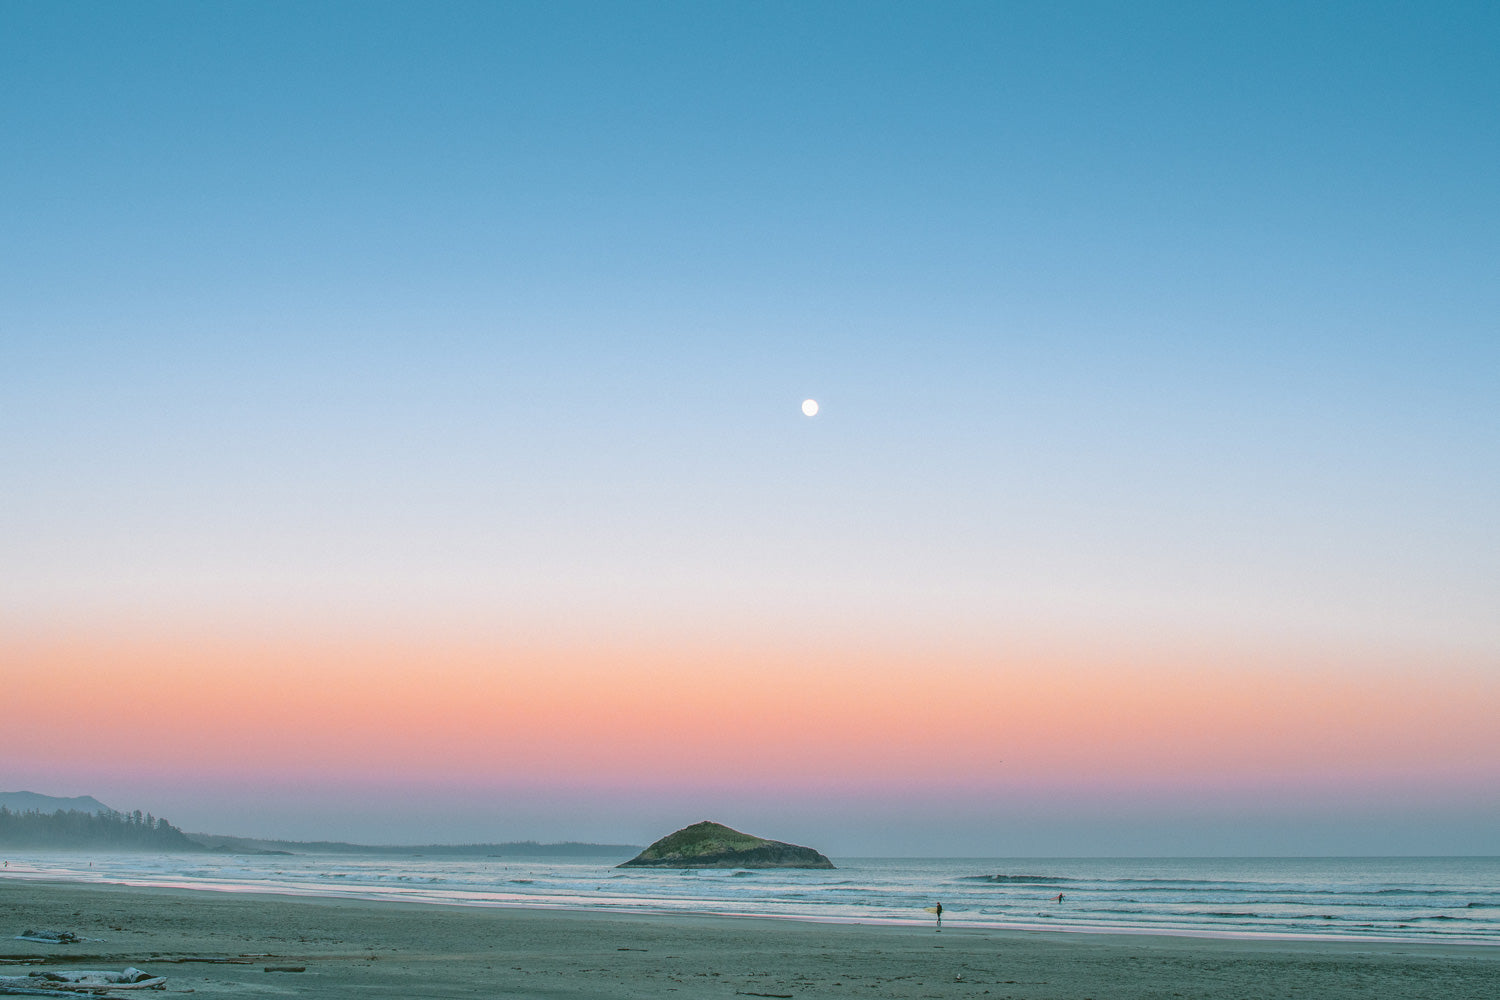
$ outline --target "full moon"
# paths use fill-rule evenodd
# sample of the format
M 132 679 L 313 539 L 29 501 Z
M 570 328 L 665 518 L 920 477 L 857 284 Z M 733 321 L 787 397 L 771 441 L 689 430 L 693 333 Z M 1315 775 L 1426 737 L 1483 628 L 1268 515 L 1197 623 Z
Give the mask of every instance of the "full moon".
M 801 409 L 804 414 L 809 417 L 815 416 L 819 410 L 819 405 L 817 401 L 813 399 L 805 399 L 801 405 Z

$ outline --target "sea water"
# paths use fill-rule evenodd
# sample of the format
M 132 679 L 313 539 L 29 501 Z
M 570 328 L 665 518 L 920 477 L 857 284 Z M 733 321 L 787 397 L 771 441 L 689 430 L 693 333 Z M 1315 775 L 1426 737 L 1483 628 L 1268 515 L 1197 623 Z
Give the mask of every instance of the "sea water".
M 534 906 L 584 910 L 749 915 L 851 923 L 936 924 L 926 908 L 942 903 L 943 926 L 1172 934 L 1500 944 L 1500 857 L 1387 858 L 983 859 L 835 859 L 836 870 L 700 870 L 615 868 L 621 858 L 425 857 L 411 854 L 179 855 L 32 852 L 10 854 L 1 878 L 43 878 L 150 886 L 484 906 Z

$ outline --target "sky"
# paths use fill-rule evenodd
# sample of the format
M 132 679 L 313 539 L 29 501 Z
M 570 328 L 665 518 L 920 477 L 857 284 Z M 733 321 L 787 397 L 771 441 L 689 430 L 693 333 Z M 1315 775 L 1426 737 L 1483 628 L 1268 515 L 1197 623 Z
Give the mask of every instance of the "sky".
M 93 796 L 200 832 L 389 843 L 583 840 L 642 844 L 702 818 L 840 855 L 1495 854 L 1500 815 L 1500 486 L 1500 9 L 1485 3 L 93 3 L 7 1 L 0 13 L 0 654 L 9 711 L 0 735 L 0 789 Z

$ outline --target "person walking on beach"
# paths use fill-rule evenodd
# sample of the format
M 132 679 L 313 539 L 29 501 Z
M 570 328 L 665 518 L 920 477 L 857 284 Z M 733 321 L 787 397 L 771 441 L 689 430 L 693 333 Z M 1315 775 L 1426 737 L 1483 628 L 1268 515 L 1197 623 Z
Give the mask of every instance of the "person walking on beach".
M 938 928 L 941 928 L 943 908 L 942 904 L 939 902 L 934 906 L 934 911 L 936 915 L 936 923 Z

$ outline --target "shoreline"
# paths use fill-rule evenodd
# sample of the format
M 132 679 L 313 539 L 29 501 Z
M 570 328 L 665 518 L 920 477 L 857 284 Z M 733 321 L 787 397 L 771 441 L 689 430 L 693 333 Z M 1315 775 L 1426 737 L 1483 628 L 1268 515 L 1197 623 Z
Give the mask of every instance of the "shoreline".
M 450 908 L 564 912 L 585 916 L 697 917 L 801 923 L 817 925 L 908 928 L 933 927 L 932 919 L 873 916 L 855 918 L 791 913 L 782 914 L 673 908 L 669 906 L 614 907 L 529 900 L 520 901 L 476 898 L 418 899 L 400 898 L 400 894 L 369 889 L 333 891 L 332 887 L 272 889 L 234 883 L 192 885 L 145 879 L 97 878 L 67 878 L 56 874 L 13 871 L 0 872 L 0 885 L 13 880 L 70 885 L 133 888 L 153 891 L 222 894 L 236 897 L 312 901 L 324 900 L 379 905 L 431 906 L 440 909 Z M 943 929 L 1081 936 L 1156 937 L 1193 940 L 1286 943 L 1300 942 L 1382 946 L 1423 945 L 1463 948 L 1500 948 L 1500 941 L 1463 938 L 1448 941 L 1399 936 L 1326 933 L 1297 934 L 1269 931 L 1101 925 L 982 921 L 950 916 Z
M 1106 996 L 1120 1000 L 1145 1000 L 1177 993 L 1214 998 L 1299 994 L 1351 1000 L 1356 997 L 1455 998 L 1500 995 L 1500 948 L 1454 943 L 1238 939 L 956 927 L 825 923 L 768 917 L 481 906 L 0 878 L 0 975 L 26 974 L 22 960 L 54 968 L 138 968 L 169 977 L 168 992 L 191 990 L 212 999 L 267 991 L 306 997 L 507 995 L 594 998 L 657 998 L 671 991 L 702 997 L 792 996 L 802 1000 L 842 997 L 1009 997 L 1016 1000 Z M 64 930 L 98 940 L 53 946 L 11 938 L 29 928 Z

